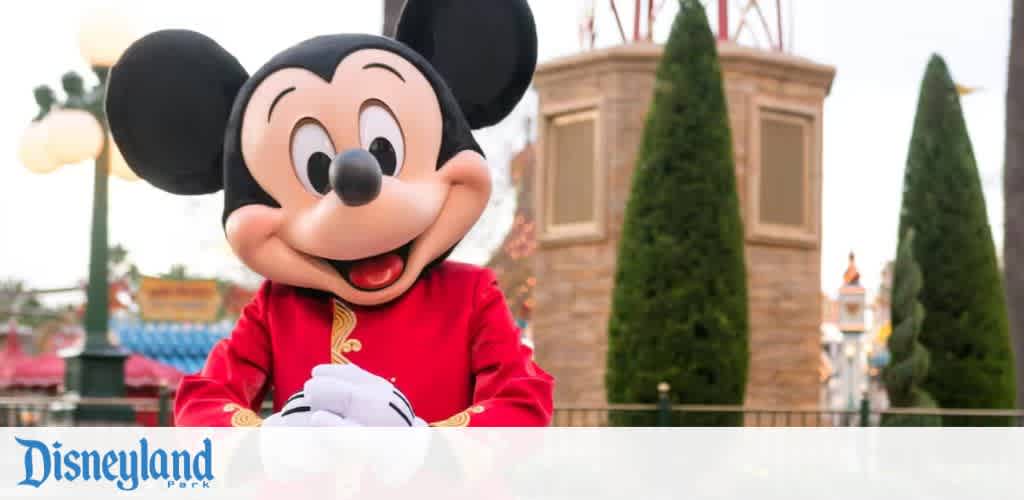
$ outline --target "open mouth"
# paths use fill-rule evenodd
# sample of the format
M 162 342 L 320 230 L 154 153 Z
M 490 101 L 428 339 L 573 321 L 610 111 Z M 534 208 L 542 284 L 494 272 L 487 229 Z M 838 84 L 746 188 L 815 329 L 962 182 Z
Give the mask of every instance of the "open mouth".
M 322 259 L 329 264 L 351 285 L 355 288 L 362 291 L 377 291 L 385 288 L 396 282 L 402 275 L 405 269 L 407 259 L 413 243 L 410 242 L 400 248 L 381 254 L 363 259 L 347 261 L 327 259 Z

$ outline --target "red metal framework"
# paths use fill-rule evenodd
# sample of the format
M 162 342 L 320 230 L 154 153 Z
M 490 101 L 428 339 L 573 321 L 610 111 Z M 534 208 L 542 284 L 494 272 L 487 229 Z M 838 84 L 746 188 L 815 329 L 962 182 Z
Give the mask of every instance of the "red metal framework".
M 738 40 L 745 34 L 757 40 L 759 31 L 767 40 L 767 45 L 773 50 L 784 51 L 783 12 L 783 0 L 774 0 L 775 28 L 771 27 L 760 0 L 739 0 L 730 4 L 729 0 L 717 0 L 717 38 L 721 41 Z M 608 4 L 615 21 L 623 44 L 653 40 L 653 30 L 659 14 L 668 0 L 634 0 L 632 36 L 628 35 L 618 3 L 614 0 L 609 0 Z M 581 45 L 585 48 L 593 47 L 596 36 L 594 31 L 596 10 L 594 0 L 584 0 L 584 9 L 580 25 Z M 730 33 L 730 17 L 734 12 L 739 21 L 734 30 Z M 646 18 L 646 22 L 641 21 Z
M 745 31 L 749 32 L 752 36 L 756 37 L 752 24 L 748 21 L 752 15 L 756 15 L 756 21 L 760 23 L 764 35 L 767 39 L 770 48 L 780 52 L 784 51 L 783 35 L 782 8 L 782 0 L 775 0 L 776 26 L 778 32 L 774 33 L 767 18 L 766 17 L 759 0 L 746 0 L 740 11 L 740 22 L 735 31 L 731 39 L 737 41 Z M 728 0 L 719 0 L 720 12 L 724 9 L 727 10 Z

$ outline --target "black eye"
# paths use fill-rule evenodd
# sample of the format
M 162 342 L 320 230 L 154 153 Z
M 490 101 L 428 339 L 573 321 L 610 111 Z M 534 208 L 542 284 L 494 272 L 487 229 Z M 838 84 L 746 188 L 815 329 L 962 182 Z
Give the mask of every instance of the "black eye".
M 398 176 L 403 167 L 405 148 L 402 130 L 395 117 L 387 107 L 378 101 L 370 100 L 362 109 L 359 122 L 361 146 L 377 159 L 383 174 L 390 176 Z
M 307 171 L 309 180 L 311 185 L 318 193 L 325 194 L 330 191 L 329 176 L 329 172 L 332 160 L 327 154 L 317 151 L 311 155 L 307 163 Z
M 322 195 L 330 191 L 329 172 L 331 164 L 335 151 L 329 135 L 319 123 L 311 119 L 301 121 L 293 133 L 291 147 L 291 156 L 294 171 L 301 184 L 306 190 L 315 195 Z
M 390 141 L 383 137 L 378 137 L 372 141 L 368 150 L 377 160 L 384 175 L 393 176 L 397 167 L 397 156 L 394 147 Z

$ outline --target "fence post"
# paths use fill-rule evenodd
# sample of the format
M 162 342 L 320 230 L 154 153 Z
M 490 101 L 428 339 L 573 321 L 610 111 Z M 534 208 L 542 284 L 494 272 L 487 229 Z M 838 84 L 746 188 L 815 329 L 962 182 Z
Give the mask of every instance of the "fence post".
M 67 412 L 66 417 L 67 425 L 72 426 L 76 426 L 78 422 L 76 418 L 78 406 L 81 398 L 78 392 L 74 391 L 66 391 L 62 397 L 62 402 L 65 406 Z
M 870 405 L 870 401 L 868 395 L 865 393 L 862 397 L 860 404 L 860 423 L 861 427 L 866 427 L 870 426 L 870 416 L 871 412 Z
M 170 427 L 170 389 L 165 385 L 161 385 L 159 389 L 158 414 L 158 426 L 163 427 Z
M 74 399 L 74 393 L 66 393 L 61 390 L 62 393 L 49 405 L 49 417 L 46 426 L 74 426 L 74 412 L 76 403 Z
M 657 388 L 659 394 L 658 399 L 658 410 L 657 425 L 660 427 L 668 427 L 672 426 L 672 408 L 671 399 L 669 394 L 670 386 L 667 382 L 660 382 Z

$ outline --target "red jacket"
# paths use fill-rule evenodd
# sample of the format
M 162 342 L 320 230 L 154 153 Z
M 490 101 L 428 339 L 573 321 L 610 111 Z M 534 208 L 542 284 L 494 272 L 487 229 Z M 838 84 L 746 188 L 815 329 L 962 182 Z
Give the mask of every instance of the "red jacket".
M 181 426 L 253 426 L 262 423 L 256 413 L 268 390 L 274 387 L 274 412 L 279 411 L 289 396 L 302 389 L 315 365 L 350 362 L 389 380 L 409 398 L 417 415 L 436 426 L 547 426 L 552 417 L 553 379 L 532 361 L 532 352 L 521 344 L 518 332 L 492 271 L 464 264 L 445 262 L 428 272 L 402 297 L 382 306 L 365 307 L 344 304 L 329 295 L 265 281 L 256 297 L 246 306 L 231 336 L 214 346 L 201 373 L 183 378 L 175 402 L 175 423 Z

